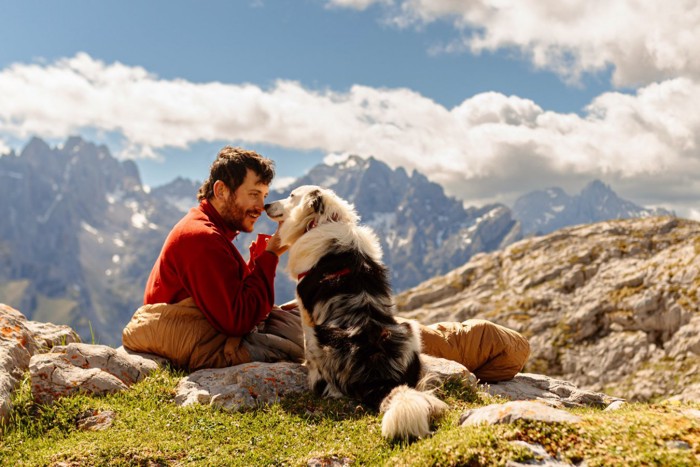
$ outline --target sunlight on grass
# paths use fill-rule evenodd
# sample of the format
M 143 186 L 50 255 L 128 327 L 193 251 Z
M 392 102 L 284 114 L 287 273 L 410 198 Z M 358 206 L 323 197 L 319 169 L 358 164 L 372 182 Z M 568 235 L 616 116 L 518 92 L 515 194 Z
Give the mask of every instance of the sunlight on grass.
M 304 465 L 312 458 L 349 458 L 357 465 L 502 465 L 511 460 L 523 462 L 535 458 L 531 452 L 510 442 L 516 440 L 542 445 L 547 451 L 565 461 L 575 463 L 585 460 L 588 465 L 697 465 L 700 454 L 700 422 L 681 416 L 683 406 L 634 404 L 620 411 L 608 413 L 595 409 L 574 410 L 584 421 L 577 425 L 549 425 L 537 422 L 520 422 L 508 425 L 458 427 L 459 416 L 466 410 L 498 401 L 457 381 L 450 381 L 436 393 L 452 406 L 446 416 L 436 424 L 434 436 L 410 443 L 391 443 L 381 437 L 381 420 L 379 415 L 350 400 L 324 400 L 307 393 L 287 397 L 277 404 L 237 413 L 230 413 L 207 406 L 180 407 L 174 404 L 175 388 L 183 374 L 170 370 L 160 370 L 128 391 L 104 397 L 77 396 L 62 399 L 50 407 L 33 404 L 28 377 L 24 379 L 13 401 L 14 410 L 5 427 L 0 449 L 0 465 L 48 465 L 63 463 L 73 466 L 86 465 Z M 108 430 L 96 432 L 79 430 L 76 426 L 81 414 L 104 411 L 113 410 L 117 418 Z M 691 449 L 668 449 L 665 443 L 673 440 L 687 442 Z

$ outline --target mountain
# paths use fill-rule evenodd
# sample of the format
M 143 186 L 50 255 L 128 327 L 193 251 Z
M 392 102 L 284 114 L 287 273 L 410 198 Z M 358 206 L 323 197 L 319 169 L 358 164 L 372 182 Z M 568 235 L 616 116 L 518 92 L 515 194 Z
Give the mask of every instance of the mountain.
M 31 140 L 19 155 L 12 154 L 0 158 L 0 216 L 4 221 L 0 225 L 0 301 L 24 308 L 32 319 L 72 325 L 84 338 L 91 339 L 91 335 L 106 344 L 120 341 L 120 330 L 142 300 L 143 284 L 169 229 L 181 215 L 172 205 L 159 203 L 143 190 L 137 167 L 132 161 L 121 162 L 111 156 L 107 148 L 89 143 L 79 138 L 69 138 L 61 148 L 53 149 L 37 138 Z
M 650 217 L 641 219 L 618 220 L 565 228 L 545 236 L 524 239 L 496 252 L 480 255 L 461 267 L 443 276 L 436 277 L 396 296 L 398 315 L 428 323 L 484 318 L 519 331 L 529 339 L 532 354 L 524 370 L 574 382 L 579 387 L 633 400 L 651 400 L 657 397 L 684 396 L 700 389 L 700 310 L 697 293 L 700 283 L 700 223 L 671 217 Z
M 40 139 L 32 139 L 20 153 L 0 156 L 0 275 L 0 302 L 21 309 L 30 319 L 71 325 L 87 341 L 95 337 L 101 344 L 119 344 L 122 328 L 142 301 L 143 287 L 170 228 L 197 202 L 198 182 L 180 178 L 149 191 L 143 188 L 137 166 L 131 161 L 119 161 L 105 148 L 72 136 L 63 146 L 52 148 Z M 403 168 L 393 169 L 376 159 L 353 156 L 338 164 L 316 166 L 287 189 L 270 192 L 269 200 L 284 198 L 292 188 L 305 184 L 320 185 L 331 189 L 354 204 L 364 223 L 371 225 L 380 239 L 394 290 L 399 292 L 461 266 L 477 253 L 494 251 L 522 238 L 520 225 L 509 208 L 499 204 L 465 208 L 461 201 L 446 196 L 442 187 L 418 172 L 407 173 Z M 246 257 L 249 244 L 258 232 L 271 233 L 277 226 L 264 216 L 258 221 L 255 233 L 239 235 L 233 242 Z M 275 280 L 277 302 L 293 299 L 294 284 L 284 272 L 285 256 Z
M 637 205 L 630 201 L 622 199 L 607 185 L 596 179 L 584 187 L 580 194 L 573 196 L 567 195 L 562 189 L 557 187 L 530 192 L 518 198 L 515 202 L 513 208 L 513 217 L 520 222 L 524 235 L 537 235 L 546 234 L 567 226 L 585 224 L 615 219 L 636 218 L 667 215 L 673 215 L 673 213 L 662 208 L 648 209 Z
M 519 227 L 511 217 L 511 212 L 506 206 L 495 204 L 482 207 L 465 209 L 461 201 L 446 196 L 441 186 L 428 180 L 426 176 L 415 171 L 409 175 L 403 168 L 392 170 L 388 165 L 373 158 L 364 159 L 352 155 L 344 162 L 334 165 L 319 165 L 295 182 L 290 188 L 307 184 L 317 185 L 332 189 L 340 196 L 353 203 L 361 218 L 362 223 L 370 225 L 378 235 L 384 252 L 384 260 L 390 269 L 392 284 L 395 290 L 403 290 L 437 274 L 442 274 L 461 265 L 476 253 L 494 250 L 519 238 Z

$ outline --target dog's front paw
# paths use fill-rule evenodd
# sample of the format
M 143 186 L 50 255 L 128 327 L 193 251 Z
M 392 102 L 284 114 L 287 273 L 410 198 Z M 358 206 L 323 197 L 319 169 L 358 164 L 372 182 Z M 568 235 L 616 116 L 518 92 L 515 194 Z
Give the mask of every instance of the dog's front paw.
M 327 381 L 320 375 L 320 373 L 316 367 L 311 365 L 309 361 L 307 361 L 308 369 L 308 385 L 311 390 L 318 396 L 323 396 L 325 392 L 328 385 Z

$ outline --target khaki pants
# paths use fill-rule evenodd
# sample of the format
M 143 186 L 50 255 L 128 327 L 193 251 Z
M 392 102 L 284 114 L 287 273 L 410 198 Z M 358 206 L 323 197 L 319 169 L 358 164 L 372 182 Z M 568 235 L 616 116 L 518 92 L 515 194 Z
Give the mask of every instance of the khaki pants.
M 154 354 L 167 358 L 175 367 L 193 371 L 205 368 L 221 368 L 256 361 L 303 361 L 303 340 L 298 312 L 282 310 L 274 307 L 267 319 L 259 325 L 257 330 L 243 337 L 233 337 L 222 334 L 212 326 L 190 298 L 176 304 L 162 304 L 144 305 L 137 310 L 123 331 L 122 342 L 125 348 L 137 352 Z
M 174 366 L 192 371 L 204 368 L 221 368 L 254 361 L 303 361 L 303 339 L 299 314 L 296 310 L 287 311 L 275 308 L 257 330 L 243 337 L 230 337 L 222 334 L 212 327 L 190 298 L 173 305 L 162 304 L 146 305 L 138 309 L 123 331 L 123 346 L 133 351 L 154 354 L 168 358 Z M 420 325 L 423 352 L 433 356 L 449 359 L 463 364 L 483 382 L 492 382 L 510 379 L 523 368 L 530 351 L 528 341 L 517 332 L 484 320 L 473 319 L 462 322 L 444 322 L 428 326 Z M 396 319 L 400 321 L 408 321 L 402 318 Z
M 422 352 L 434 356 L 456 361 L 462 364 L 472 372 L 482 382 L 494 382 L 512 379 L 523 368 L 530 354 L 530 347 L 528 341 L 522 335 L 515 331 L 488 321 L 479 319 L 472 319 L 461 322 L 442 322 L 427 326 L 421 325 Z M 406 321 L 400 317 L 396 319 Z

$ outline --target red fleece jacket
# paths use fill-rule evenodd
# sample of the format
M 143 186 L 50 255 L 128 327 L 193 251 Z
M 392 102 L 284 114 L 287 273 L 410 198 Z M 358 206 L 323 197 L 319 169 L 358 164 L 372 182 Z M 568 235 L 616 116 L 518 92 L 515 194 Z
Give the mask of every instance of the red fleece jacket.
M 223 333 L 233 336 L 241 336 L 251 331 L 253 327 L 267 317 L 274 303 L 274 278 L 279 259 L 274 253 L 264 252 L 247 264 L 232 242 L 239 232 L 228 229 L 219 213 L 208 201 L 204 200 L 177 223 L 168 236 L 149 277 L 144 294 L 144 304 L 166 303 L 173 304 L 191 296 L 213 326 Z

